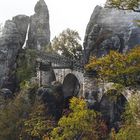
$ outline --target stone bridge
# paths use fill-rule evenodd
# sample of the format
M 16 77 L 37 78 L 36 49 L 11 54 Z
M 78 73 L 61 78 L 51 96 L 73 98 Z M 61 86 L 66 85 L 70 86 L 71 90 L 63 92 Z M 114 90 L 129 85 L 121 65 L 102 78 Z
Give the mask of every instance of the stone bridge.
M 39 56 L 37 59 L 38 64 L 37 69 L 37 77 L 39 82 L 39 86 L 41 86 L 50 85 L 53 81 L 57 81 L 63 84 L 63 89 L 66 97 L 67 96 L 71 96 L 69 95 L 76 96 L 78 95 L 89 99 L 93 102 L 95 101 L 93 101 L 95 98 L 100 102 L 107 88 L 105 88 L 113 85 L 108 83 L 107 83 L 97 82 L 97 80 L 94 73 L 90 74 L 85 73 L 84 69 L 84 65 L 83 61 L 77 61 L 57 54 L 45 53 L 40 51 L 38 55 Z M 125 100 L 129 100 L 131 96 L 131 92 L 127 90 L 127 91 L 122 93 L 122 95 L 127 99 Z
M 51 84 L 51 82 L 56 81 L 63 83 L 64 88 L 63 89 L 66 94 L 64 95 L 70 96 L 69 94 L 75 95 L 76 96 L 78 95 L 83 96 L 83 92 L 84 93 L 86 87 L 84 86 L 87 85 L 85 82 L 84 66 L 82 61 L 76 61 L 74 60 L 63 56 L 63 57 L 57 54 L 51 54 L 40 52 L 42 53 L 38 55 L 39 57 L 37 60 L 38 64 L 37 69 L 37 74 L 40 87 L 41 86 L 43 86 Z
M 37 75 L 39 83 L 40 86 L 44 86 L 49 85 L 54 81 L 58 81 L 58 82 L 62 83 L 62 88 L 64 96 L 64 99 L 68 99 L 72 97 L 73 96 L 77 96 L 84 97 L 87 102 L 89 106 L 89 108 L 94 109 L 101 112 L 103 116 L 103 117 L 109 125 L 111 127 L 118 128 L 118 122 L 121 121 L 121 116 L 125 109 L 125 105 L 129 100 L 133 94 L 134 92 L 128 89 L 123 91 L 121 95 L 117 96 L 117 92 L 114 90 L 113 94 L 104 94 L 107 93 L 108 89 L 111 89 L 113 83 L 105 83 L 97 81 L 97 78 L 95 77 L 95 73 L 89 74 L 85 73 L 84 68 L 83 62 L 81 61 L 77 61 L 55 54 L 50 54 L 42 53 L 38 55 L 39 57 L 37 60 L 38 64 L 37 69 Z M 117 97 L 114 102 L 114 94 L 116 98 Z

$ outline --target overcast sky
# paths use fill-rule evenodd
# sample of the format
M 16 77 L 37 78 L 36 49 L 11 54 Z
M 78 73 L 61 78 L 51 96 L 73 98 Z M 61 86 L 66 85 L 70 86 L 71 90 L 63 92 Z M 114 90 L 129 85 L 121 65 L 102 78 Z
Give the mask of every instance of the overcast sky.
M 55 36 L 56 36 L 65 29 L 68 28 L 72 29 L 77 30 L 82 38 L 83 39 L 85 32 L 86 26 L 94 9 L 95 6 L 98 5 L 104 5 L 104 4 L 106 0 L 45 0 L 49 10 L 50 16 L 50 21 L 51 35 L 51 39 Z M 38 0 L 0 0 L 0 23 L 3 23 L 5 20 L 10 19 L 14 16 L 19 14 L 32 15 L 34 12 L 34 7 Z

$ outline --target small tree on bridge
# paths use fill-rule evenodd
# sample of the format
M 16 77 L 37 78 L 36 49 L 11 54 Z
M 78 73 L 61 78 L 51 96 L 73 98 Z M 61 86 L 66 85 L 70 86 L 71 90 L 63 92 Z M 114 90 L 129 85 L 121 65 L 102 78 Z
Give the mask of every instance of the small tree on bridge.
M 82 54 L 82 47 L 80 43 L 81 38 L 80 37 L 77 31 L 72 30 L 68 28 L 69 29 L 64 30 L 63 32 L 59 34 L 59 36 L 54 38 L 51 43 L 51 48 L 53 52 L 60 54 L 66 57 L 72 58 L 77 60 L 81 58 Z

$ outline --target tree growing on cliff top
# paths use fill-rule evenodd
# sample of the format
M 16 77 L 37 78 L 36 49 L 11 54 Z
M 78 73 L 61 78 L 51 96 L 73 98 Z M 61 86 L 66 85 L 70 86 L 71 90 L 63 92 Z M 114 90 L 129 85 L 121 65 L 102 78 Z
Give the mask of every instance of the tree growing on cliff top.
M 106 81 L 111 82 L 122 84 L 122 85 L 127 86 L 138 84 L 139 80 L 140 70 L 140 46 L 134 48 L 129 52 L 125 54 L 123 54 L 113 51 L 109 51 L 111 52 L 107 55 L 101 58 L 98 58 L 94 57 L 90 60 L 88 65 L 86 65 L 86 70 L 89 71 L 97 71 L 98 76 Z
M 54 38 L 51 43 L 51 47 L 52 51 L 55 51 L 53 52 L 58 53 L 66 57 L 72 58 L 77 60 L 81 58 L 82 52 L 82 47 L 80 43 L 81 38 L 80 37 L 77 31 L 72 30 L 68 28 L 69 29 L 64 30 L 63 32 L 59 34 L 59 36 Z
M 116 8 L 124 10 L 133 10 L 135 12 L 140 12 L 140 6 L 139 8 L 140 0 L 107 0 L 107 2 L 106 6 L 109 7 Z

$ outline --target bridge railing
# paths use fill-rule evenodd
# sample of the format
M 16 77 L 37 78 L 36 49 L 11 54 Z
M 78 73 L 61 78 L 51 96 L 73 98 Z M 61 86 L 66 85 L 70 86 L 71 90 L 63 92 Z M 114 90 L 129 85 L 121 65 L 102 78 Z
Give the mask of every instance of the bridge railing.
M 84 70 L 84 66 L 83 61 L 80 61 L 68 58 L 64 56 L 62 56 L 58 54 L 52 53 L 48 53 L 40 51 L 39 53 L 38 51 L 38 58 L 41 60 L 45 62 L 50 62 L 57 67 L 63 68 L 67 68 L 72 69 L 74 70 L 83 72 Z

